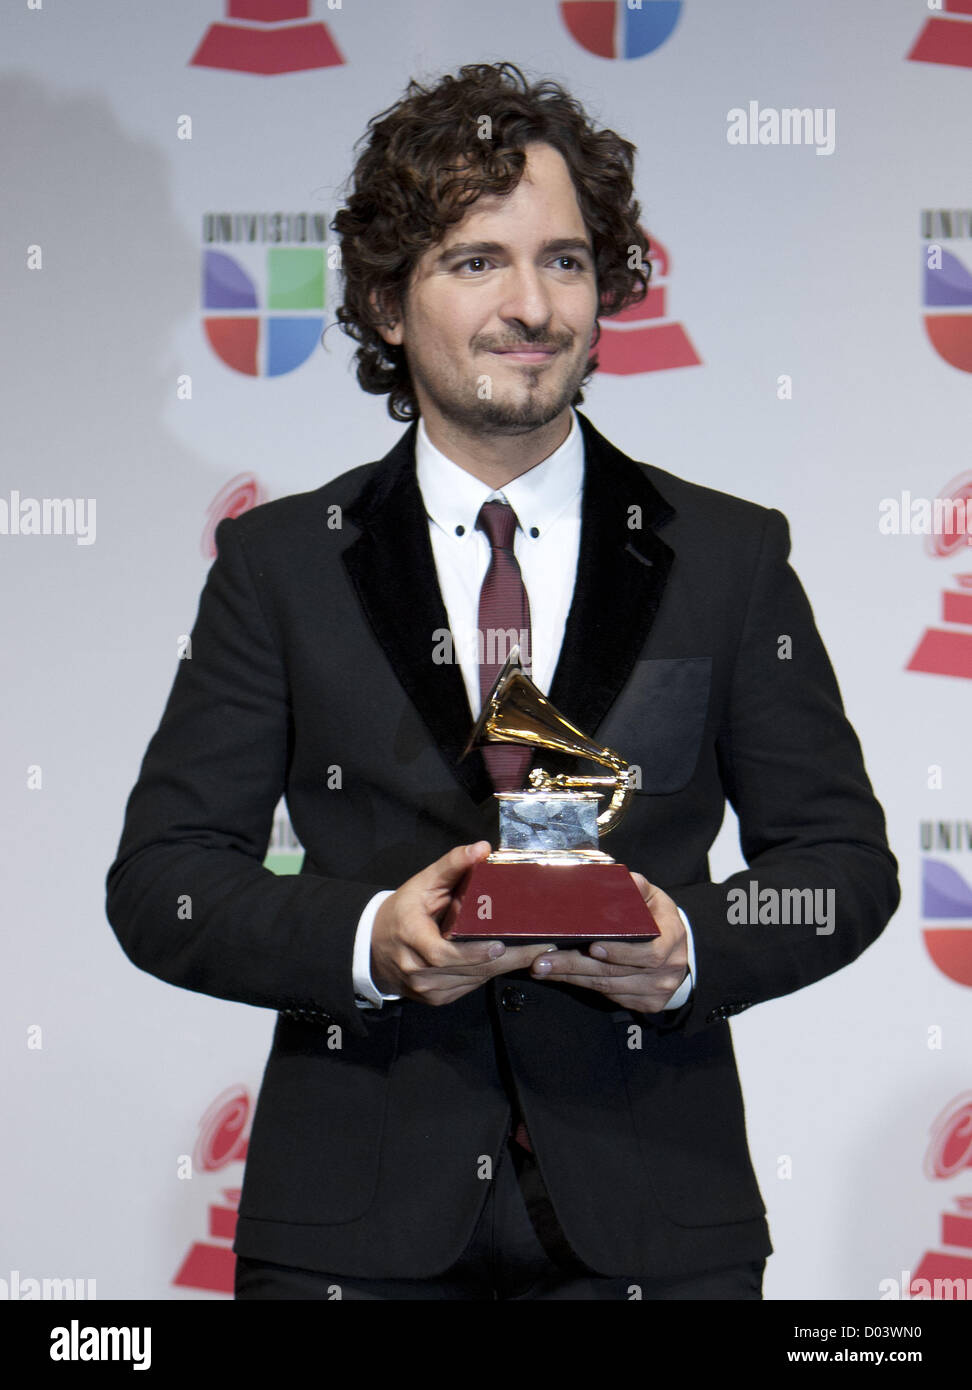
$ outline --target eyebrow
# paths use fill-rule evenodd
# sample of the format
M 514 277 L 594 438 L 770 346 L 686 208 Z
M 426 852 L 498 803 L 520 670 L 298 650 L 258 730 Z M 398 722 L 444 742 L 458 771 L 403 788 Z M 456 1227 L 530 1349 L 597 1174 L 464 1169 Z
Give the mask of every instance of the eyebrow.
M 502 254 L 506 249 L 503 243 L 497 242 L 482 241 L 478 242 L 455 244 L 442 251 L 437 258 L 437 262 L 441 264 L 449 260 L 477 255 L 493 255 Z M 560 238 L 546 242 L 541 249 L 541 254 L 548 255 L 572 252 L 583 252 L 593 260 L 593 248 L 588 240 L 580 238 Z

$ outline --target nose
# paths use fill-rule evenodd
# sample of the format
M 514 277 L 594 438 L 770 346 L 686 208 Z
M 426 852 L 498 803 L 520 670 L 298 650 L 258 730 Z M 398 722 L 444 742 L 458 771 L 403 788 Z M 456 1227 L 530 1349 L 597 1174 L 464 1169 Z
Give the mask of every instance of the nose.
M 504 279 L 504 294 L 498 310 L 499 316 L 504 322 L 522 324 L 531 334 L 540 331 L 549 323 L 552 313 L 552 304 L 548 288 L 538 267 L 531 265 L 510 266 Z

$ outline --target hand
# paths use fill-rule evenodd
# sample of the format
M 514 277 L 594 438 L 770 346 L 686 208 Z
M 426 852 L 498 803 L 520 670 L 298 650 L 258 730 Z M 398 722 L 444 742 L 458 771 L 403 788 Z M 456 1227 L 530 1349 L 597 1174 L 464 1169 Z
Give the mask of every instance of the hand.
M 528 968 L 541 954 L 556 950 L 552 943 L 507 948 L 501 941 L 456 943 L 443 939 L 437 921 L 449 904 L 452 892 L 465 872 L 491 852 L 487 841 L 456 848 L 406 882 L 381 905 L 375 917 L 371 947 L 371 976 L 379 990 L 436 1006 L 452 1003 L 496 975 Z
M 648 942 L 632 943 L 613 941 L 591 943 L 588 953 L 577 950 L 561 950 L 536 961 L 532 969 L 533 978 L 553 980 L 601 992 L 621 1007 L 637 1012 L 660 1013 L 687 976 L 688 970 L 687 938 L 683 922 L 674 901 L 658 887 L 651 885 L 641 874 L 631 874 L 662 935 Z

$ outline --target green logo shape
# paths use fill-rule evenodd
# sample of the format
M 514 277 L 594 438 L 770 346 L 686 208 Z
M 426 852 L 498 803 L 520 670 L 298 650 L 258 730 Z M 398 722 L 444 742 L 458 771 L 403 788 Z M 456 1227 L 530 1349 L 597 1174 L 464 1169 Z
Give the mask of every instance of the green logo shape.
M 304 851 L 275 850 L 268 853 L 264 861 L 264 867 L 278 875 L 288 875 L 300 873 L 304 857 Z
M 267 303 L 270 310 L 324 309 L 324 255 L 322 249 L 308 248 L 269 248 L 268 253 L 268 280 Z

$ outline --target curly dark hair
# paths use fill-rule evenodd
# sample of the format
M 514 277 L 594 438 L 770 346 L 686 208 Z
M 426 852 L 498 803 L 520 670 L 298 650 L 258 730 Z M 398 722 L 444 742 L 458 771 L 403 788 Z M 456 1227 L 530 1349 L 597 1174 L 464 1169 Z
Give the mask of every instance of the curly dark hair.
M 413 268 L 426 250 L 437 244 L 482 193 L 506 195 L 516 187 L 526 165 L 525 145 L 541 141 L 557 149 L 567 163 L 594 252 L 600 318 L 614 314 L 646 297 L 650 272 L 648 240 L 637 223 L 641 207 L 632 195 L 635 146 L 609 129 L 597 130 L 578 101 L 550 77 L 531 84 L 514 64 L 468 64 L 430 89 L 410 80 L 402 99 L 370 119 L 349 184 L 346 202 L 330 224 L 339 237 L 344 280 L 344 303 L 336 310 L 339 324 L 359 345 L 356 354 L 358 383 L 370 394 L 389 394 L 388 409 L 393 419 L 408 422 L 420 414 L 403 347 L 387 344 L 376 328 L 389 320 L 389 310 L 403 304 Z M 591 353 L 584 384 L 599 363 Z M 579 389 L 572 404 L 584 401 Z

